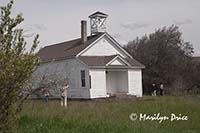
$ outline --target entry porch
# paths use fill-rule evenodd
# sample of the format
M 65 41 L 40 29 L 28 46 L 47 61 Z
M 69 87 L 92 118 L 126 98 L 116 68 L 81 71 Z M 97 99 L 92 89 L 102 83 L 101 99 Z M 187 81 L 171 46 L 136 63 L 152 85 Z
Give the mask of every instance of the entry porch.
M 128 94 L 129 90 L 128 92 L 128 70 L 126 69 L 109 69 L 107 70 L 106 71 L 106 92 L 108 96 L 111 96 L 119 94 L 124 94 L 122 95 Z

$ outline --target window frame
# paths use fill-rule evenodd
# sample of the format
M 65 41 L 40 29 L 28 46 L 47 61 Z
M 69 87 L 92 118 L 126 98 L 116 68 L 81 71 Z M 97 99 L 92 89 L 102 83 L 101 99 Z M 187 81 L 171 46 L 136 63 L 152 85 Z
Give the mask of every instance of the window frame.
M 86 71 L 85 70 L 81 70 L 80 72 L 81 78 L 81 87 L 84 88 L 86 87 Z
M 89 75 L 89 84 L 90 90 L 92 86 L 91 83 L 91 75 Z

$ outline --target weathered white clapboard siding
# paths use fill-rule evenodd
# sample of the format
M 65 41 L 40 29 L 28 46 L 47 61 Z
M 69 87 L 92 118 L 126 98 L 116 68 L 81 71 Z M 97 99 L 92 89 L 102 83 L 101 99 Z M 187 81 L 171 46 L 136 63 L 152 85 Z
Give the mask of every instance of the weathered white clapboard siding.
M 82 52 L 81 56 L 107 56 L 114 55 L 118 54 L 121 55 L 121 56 L 126 58 L 128 56 L 126 55 L 122 52 L 121 53 L 118 47 L 117 49 L 116 45 L 115 47 L 109 38 L 105 36 L 99 40 L 93 45 L 83 53 Z
M 90 69 L 89 74 L 90 72 L 91 80 L 91 85 L 90 94 L 91 98 L 96 98 L 105 97 L 107 96 L 106 87 L 106 79 L 105 70 L 103 69 Z
M 68 92 L 67 94 L 69 98 L 90 98 L 89 83 L 89 72 L 88 67 L 75 58 L 71 58 L 73 59 L 69 59 L 44 63 L 39 66 L 38 67 L 35 73 L 35 75 L 37 75 L 40 77 L 45 74 L 47 79 L 53 79 L 50 77 L 54 77 L 61 80 L 63 79 L 67 79 L 69 83 L 69 88 L 67 92 Z M 86 72 L 86 87 L 81 87 L 81 70 L 85 70 Z M 52 94 L 56 97 L 59 97 L 59 88 L 53 89 L 51 89 Z M 36 81 L 39 82 L 41 81 Z
M 141 69 L 129 69 L 128 72 L 128 81 L 129 93 L 130 95 L 134 95 L 138 97 L 141 97 L 142 95 L 142 74 Z

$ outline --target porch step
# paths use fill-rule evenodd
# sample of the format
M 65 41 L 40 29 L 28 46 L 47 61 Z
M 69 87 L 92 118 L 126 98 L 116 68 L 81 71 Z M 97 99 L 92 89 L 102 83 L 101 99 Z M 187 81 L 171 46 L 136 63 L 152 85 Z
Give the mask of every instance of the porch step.
M 121 99 L 123 99 L 132 98 L 136 96 L 127 95 L 127 93 L 116 93 L 112 95 L 111 96 L 111 97 L 115 97 Z

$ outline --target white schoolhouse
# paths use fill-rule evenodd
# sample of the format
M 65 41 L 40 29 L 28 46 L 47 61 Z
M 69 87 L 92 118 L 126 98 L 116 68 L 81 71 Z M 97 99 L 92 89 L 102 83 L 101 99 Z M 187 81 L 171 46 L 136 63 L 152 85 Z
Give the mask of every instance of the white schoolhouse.
M 87 36 L 87 21 L 81 21 L 81 38 L 44 47 L 38 52 L 38 56 L 41 58 L 42 62 L 38 67 L 36 73 L 39 75 L 46 73 L 49 75 L 59 75 L 59 78 L 65 79 L 68 81 L 69 85 L 68 93 L 67 94 L 69 98 L 99 98 L 108 97 L 119 93 L 141 97 L 142 95 L 142 70 L 144 66 L 133 58 L 130 54 L 126 52 L 118 42 L 106 32 L 106 20 L 108 15 L 101 12 L 97 12 L 89 16 L 90 22 L 91 35 Z

